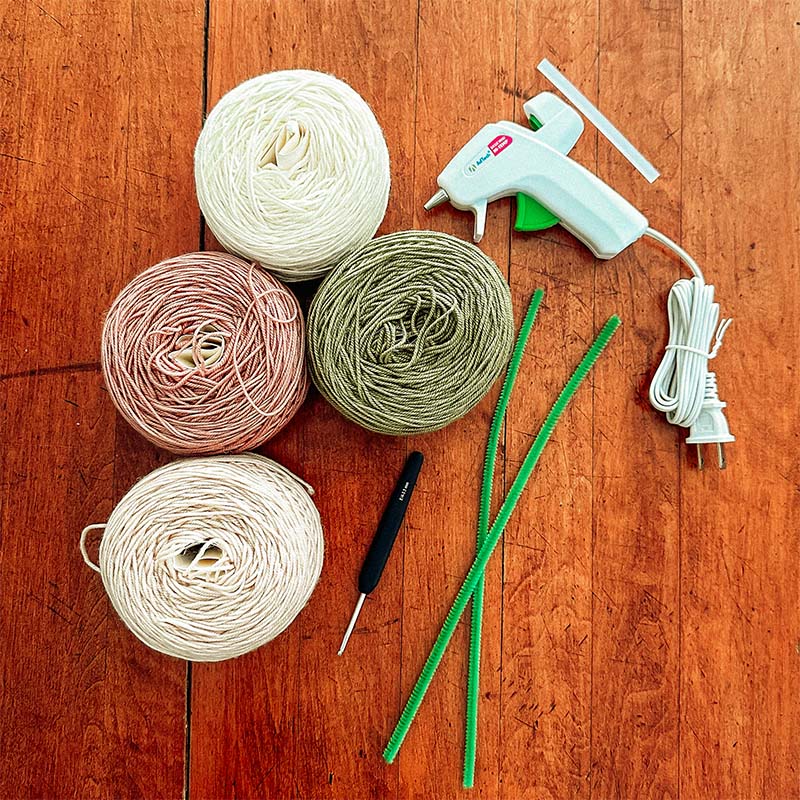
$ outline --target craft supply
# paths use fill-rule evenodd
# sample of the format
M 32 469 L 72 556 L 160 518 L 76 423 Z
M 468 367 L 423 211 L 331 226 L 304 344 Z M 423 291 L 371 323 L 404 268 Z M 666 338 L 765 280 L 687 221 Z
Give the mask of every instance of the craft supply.
M 584 130 L 584 125 L 581 117 L 573 108 L 556 96 L 548 92 L 543 92 L 523 103 L 523 110 L 530 126 L 535 131 L 541 131 L 540 135 L 546 143 L 564 155 L 568 155 L 574 147 Z M 542 230 L 559 224 L 559 219 L 533 198 L 523 193 L 516 193 L 516 211 L 514 228 L 518 231 L 533 231 Z
M 642 154 L 602 113 L 595 105 L 550 62 L 545 57 L 537 66 L 538 71 L 548 79 L 598 130 L 641 174 L 649 183 L 653 183 L 661 174 Z
M 358 582 L 359 598 L 338 651 L 339 657 L 343 654 L 352 633 L 366 597 L 377 587 L 389 557 L 415 487 L 423 461 L 423 454 L 415 450 L 408 457 L 381 519 L 361 569 Z
M 448 614 L 423 668 L 384 751 L 384 759 L 390 763 L 394 760 L 416 714 L 460 618 L 486 568 L 489 559 L 505 527 L 558 420 L 580 384 L 596 361 L 620 323 L 619 317 L 612 316 L 606 323 L 560 394 L 535 438 L 486 538 L 481 546 Z
M 484 397 L 507 362 L 513 343 L 513 314 L 509 287 L 495 264 L 477 248 L 454 237 L 431 231 L 404 231 L 377 238 L 344 260 L 323 282 L 311 305 L 308 323 L 308 350 L 312 377 L 323 396 L 346 417 L 370 430 L 391 435 L 408 435 L 437 430 L 466 414 Z
M 557 221 L 601 259 L 611 259 L 644 235 L 665 245 L 687 265 L 695 277 L 690 281 L 681 279 L 673 286 L 668 305 L 671 332 L 669 344 L 650 390 L 651 405 L 668 414 L 668 421 L 690 429 L 687 443 L 698 445 L 698 465 L 702 468 L 702 445 L 716 444 L 721 469 L 726 466 L 723 444 L 734 441 L 724 415 L 725 404 L 719 400 L 715 373 L 708 371 L 708 360 L 715 357 L 730 320 L 722 320 L 716 328 L 720 308 L 713 300 L 713 286 L 706 285 L 701 270 L 693 258 L 670 238 L 650 227 L 646 218 L 611 187 L 566 155 L 581 133 L 572 114 L 566 112 L 567 105 L 550 93 L 543 93 L 526 102 L 525 110 L 535 131 L 505 120 L 485 126 L 462 148 L 438 176 L 438 190 L 425 205 L 426 210 L 447 201 L 460 210 L 471 210 L 475 215 L 474 240 L 479 241 L 483 236 L 488 202 L 515 194 L 528 196 L 519 210 L 518 228 L 541 229 Z
M 256 261 L 286 281 L 306 280 L 323 275 L 341 259 L 373 237 L 385 214 L 390 182 L 388 150 L 382 132 L 369 106 L 352 87 L 328 74 L 305 70 L 288 70 L 265 74 L 244 82 L 224 95 L 208 116 L 197 143 L 195 153 L 195 179 L 199 205 L 214 236 L 227 250 Z
M 230 254 L 192 253 L 165 260 L 141 273 L 122 290 L 107 315 L 102 335 L 102 366 L 108 392 L 122 416 L 141 434 L 158 446 L 181 455 L 244 451 L 259 446 L 283 428 L 304 401 L 308 386 L 304 349 L 304 324 L 298 304 L 292 292 L 262 270 Z
M 495 462 L 505 415 L 531 330 L 544 294 L 543 290 L 537 288 L 532 298 L 521 328 L 493 416 L 485 454 L 476 541 L 476 552 L 479 552 L 489 533 L 490 513 Z M 480 684 L 481 634 L 484 597 L 484 576 L 482 572 L 472 595 L 472 607 L 465 733 L 465 748 L 463 782 L 464 788 L 471 788 L 474 783 L 475 762 L 477 746 L 477 727 Z
M 719 306 L 714 300 L 714 287 L 704 283 L 698 267 L 693 279 L 679 279 L 673 286 L 668 297 L 669 341 L 649 387 L 649 398 L 652 406 L 665 414 L 670 423 L 691 429 L 686 442 L 697 446 L 697 462 L 699 470 L 704 468 L 703 444 L 715 444 L 717 451 L 719 469 L 727 468 L 724 445 L 736 440 L 730 433 L 724 413 L 725 403 L 719 400 L 715 373 L 708 370 L 708 361 L 716 357 L 731 319 L 719 320 L 720 313 Z M 672 243 L 659 235 L 658 239 L 668 246 Z
M 181 460 L 157 469 L 137 482 L 118 504 L 105 525 L 90 525 L 81 534 L 81 548 L 85 561 L 100 574 L 113 607 L 127 627 L 148 646 L 165 654 L 193 661 L 218 661 L 239 656 L 272 640 L 288 627 L 310 598 L 322 569 L 324 544 L 320 516 L 311 498 L 312 488 L 279 463 L 252 453 Z M 86 534 L 95 527 L 105 529 L 99 547 L 99 565 L 92 562 L 86 549 Z
M 646 218 L 616 191 L 562 152 L 564 147 L 553 146 L 546 115 L 542 114 L 541 127 L 535 131 L 512 122 L 502 121 L 486 125 L 461 149 L 438 176 L 439 189 L 424 207 L 429 209 L 447 200 L 458 209 L 473 211 L 475 217 L 474 240 L 479 242 L 483 235 L 488 203 L 503 197 L 522 193 L 536 200 L 599 258 L 612 258 L 644 234 L 648 226 Z M 542 110 L 552 113 L 553 101 L 566 105 L 547 92 L 541 104 Z M 528 107 L 533 114 L 535 110 L 535 97 Z M 561 125 L 555 124 L 556 133 L 561 133 Z

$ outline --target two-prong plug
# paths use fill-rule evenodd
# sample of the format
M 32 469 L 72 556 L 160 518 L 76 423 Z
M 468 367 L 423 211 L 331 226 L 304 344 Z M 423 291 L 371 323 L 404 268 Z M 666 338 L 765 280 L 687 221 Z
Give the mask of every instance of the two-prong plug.
M 717 449 L 719 469 L 725 469 L 726 463 L 724 445 L 735 441 L 735 437 L 730 432 L 724 410 L 727 404 L 719 400 L 715 373 L 710 371 L 706 375 L 704 395 L 700 412 L 695 421 L 691 424 L 689 436 L 686 440 L 687 444 L 693 444 L 697 446 L 697 454 L 698 468 L 702 470 L 704 465 L 703 450 L 703 445 L 710 444 L 715 444 Z
M 725 333 L 732 322 L 730 318 L 720 320 L 720 305 L 714 301 L 714 286 L 705 283 L 702 272 L 692 257 L 681 247 L 658 231 L 648 228 L 647 235 L 671 249 L 691 270 L 694 276 L 691 280 L 680 279 L 673 285 L 668 297 L 669 340 L 650 386 L 649 399 L 654 408 L 665 413 L 669 423 L 690 429 L 687 443 L 697 445 L 699 470 L 704 467 L 703 444 L 716 444 L 720 470 L 726 467 L 724 444 L 735 441 L 729 430 L 724 413 L 725 403 L 719 400 L 715 373 L 708 370 L 708 362 L 717 356 Z

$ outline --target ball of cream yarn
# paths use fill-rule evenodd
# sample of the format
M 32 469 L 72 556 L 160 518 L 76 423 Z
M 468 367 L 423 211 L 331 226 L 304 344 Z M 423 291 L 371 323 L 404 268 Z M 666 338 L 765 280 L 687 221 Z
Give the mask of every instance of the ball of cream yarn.
M 81 536 L 81 549 L 88 564 L 99 571 L 111 603 L 127 627 L 145 644 L 161 653 L 193 661 L 219 661 L 240 656 L 272 640 L 286 629 L 309 600 L 322 569 L 324 544 L 319 514 L 310 497 L 313 489 L 277 462 L 252 453 L 181 460 L 157 469 L 136 483 L 117 505 L 105 526 L 89 526 Z M 84 543 L 87 532 L 95 527 L 105 527 L 99 547 L 99 566 L 91 562 Z
M 195 179 L 199 204 L 213 234 L 227 250 L 257 262 L 287 282 L 320 277 L 342 258 L 373 237 L 385 214 L 390 182 L 388 151 L 383 134 L 369 106 L 352 87 L 330 75 L 305 69 L 272 72 L 246 81 L 225 94 L 207 117 L 195 149 Z
M 446 234 L 429 231 L 404 231 L 379 237 L 348 257 L 325 279 L 315 297 L 309 313 L 307 341 L 312 378 L 323 396 L 347 418 L 370 430 L 391 435 L 409 435 L 438 430 L 464 415 L 485 396 L 509 359 L 515 333 L 510 289 L 494 262 L 473 245 Z
M 182 455 L 246 451 L 257 447 L 280 431 L 297 411 L 306 396 L 308 385 L 304 348 L 304 321 L 296 299 L 289 289 L 256 266 L 226 253 L 200 252 L 168 259 L 142 272 L 123 289 L 109 310 L 102 333 L 102 366 L 107 390 L 120 413 L 137 431 L 159 447 Z

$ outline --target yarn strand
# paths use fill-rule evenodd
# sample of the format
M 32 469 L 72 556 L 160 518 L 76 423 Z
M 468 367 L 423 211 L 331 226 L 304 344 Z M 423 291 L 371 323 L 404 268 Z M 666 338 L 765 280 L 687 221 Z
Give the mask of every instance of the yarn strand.
M 412 435 L 440 429 L 469 412 L 484 397 L 508 361 L 513 344 L 514 326 L 510 289 L 495 263 L 474 246 L 446 234 L 429 231 L 403 231 L 379 237 L 343 261 L 324 281 L 311 304 L 308 326 L 308 352 L 312 377 L 321 394 L 347 418 L 370 430 L 391 435 Z
M 218 661 L 242 655 L 277 637 L 306 605 L 322 570 L 324 544 L 320 516 L 311 498 L 312 488 L 275 461 L 253 454 L 184 459 L 165 465 L 141 479 L 119 502 L 105 525 L 88 525 L 80 536 L 80 548 L 87 565 L 100 573 L 111 603 L 127 627 L 149 647 L 169 655 L 193 661 Z M 92 529 L 105 529 L 99 547 L 99 564 L 94 564 L 87 553 L 86 536 Z
M 86 564 L 93 570 L 99 573 L 102 571 L 96 563 L 92 561 L 88 553 L 86 542 L 86 535 L 93 530 L 105 530 L 107 524 L 103 523 L 98 524 L 91 524 L 85 527 L 82 532 L 80 538 L 80 547 L 81 553 Z
M 343 258 L 373 238 L 387 208 L 390 180 L 388 148 L 378 123 L 366 102 L 347 84 L 328 74 L 307 70 L 285 70 L 254 77 L 225 94 L 209 114 L 195 148 L 195 178 L 198 201 L 210 229 L 227 250 L 257 262 L 287 282 L 321 277 Z

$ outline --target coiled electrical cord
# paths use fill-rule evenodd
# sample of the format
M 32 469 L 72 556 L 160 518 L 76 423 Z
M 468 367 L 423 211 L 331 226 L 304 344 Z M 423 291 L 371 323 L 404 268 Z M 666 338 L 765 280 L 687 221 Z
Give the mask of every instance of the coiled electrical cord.
M 679 279 L 670 290 L 667 305 L 670 333 L 664 355 L 650 384 L 649 399 L 654 408 L 665 413 L 669 422 L 690 429 L 687 443 L 701 445 L 710 443 L 718 445 L 720 468 L 725 466 L 723 444 L 735 440 L 730 434 L 722 409 L 727 405 L 719 401 L 715 373 L 708 370 L 708 361 L 716 356 L 732 319 L 720 319 L 719 303 L 714 302 L 714 286 L 705 283 L 703 273 L 695 261 L 685 250 L 659 231 L 648 228 L 645 233 L 677 254 L 695 276 L 690 279 Z M 699 465 L 702 469 L 702 451 L 698 449 Z

